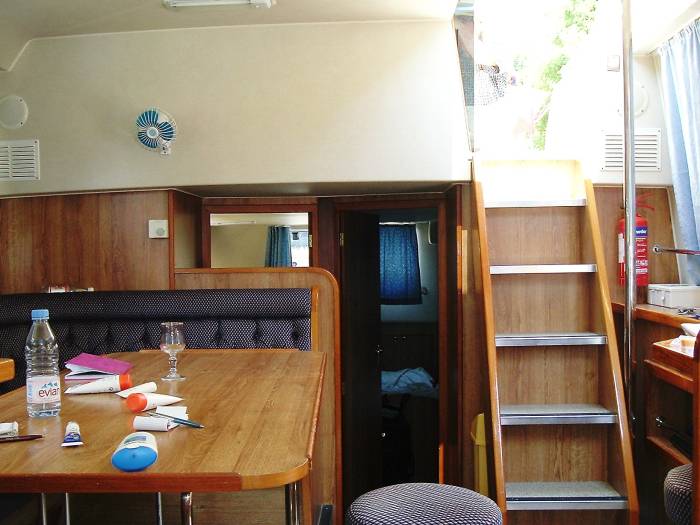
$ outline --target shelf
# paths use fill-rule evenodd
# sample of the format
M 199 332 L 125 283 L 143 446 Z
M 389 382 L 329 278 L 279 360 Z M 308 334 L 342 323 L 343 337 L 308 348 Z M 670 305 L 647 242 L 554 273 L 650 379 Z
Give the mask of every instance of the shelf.
M 521 208 L 544 207 L 581 207 L 586 206 L 586 198 L 580 198 L 580 199 L 532 200 L 519 200 L 497 201 L 486 201 L 483 208 Z
M 664 454 L 679 464 L 686 464 L 691 463 L 691 459 L 689 458 L 672 444 L 669 439 L 661 436 L 647 436 L 647 440 L 660 450 Z
M 607 344 L 607 337 L 602 334 L 598 334 L 591 332 L 570 332 L 568 333 L 543 333 L 521 334 L 496 334 L 495 339 L 495 343 L 496 347 L 518 347 L 541 346 L 572 346 L 595 345 L 603 345 Z
M 534 265 L 492 265 L 490 268 L 491 275 L 533 274 L 577 273 L 593 273 L 597 272 L 597 264 L 536 264 Z
M 507 510 L 600 510 L 627 509 L 627 499 L 606 482 L 602 481 L 587 481 L 585 482 L 516 482 L 506 483 Z
M 500 412 L 501 426 L 516 425 L 557 425 L 580 424 L 612 424 L 617 422 L 617 415 L 601 406 L 592 404 L 519 404 L 515 405 L 502 405 Z
M 685 391 L 691 394 L 694 394 L 694 389 L 692 376 L 685 373 L 677 369 L 660 362 L 653 359 L 646 359 L 644 361 L 652 375 L 661 380 Z

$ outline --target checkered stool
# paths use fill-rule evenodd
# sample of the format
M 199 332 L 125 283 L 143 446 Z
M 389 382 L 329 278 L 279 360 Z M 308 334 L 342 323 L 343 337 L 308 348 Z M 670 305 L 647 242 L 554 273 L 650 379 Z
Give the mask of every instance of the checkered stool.
M 666 513 L 670 520 L 676 525 L 690 525 L 691 521 L 692 481 L 693 473 L 692 464 L 687 464 L 670 470 L 665 478 L 664 487 L 664 501 Z
M 368 492 L 355 500 L 348 509 L 346 516 L 346 525 L 502 525 L 502 515 L 497 505 L 488 498 L 470 490 L 455 486 L 426 483 L 409 483 L 389 486 Z

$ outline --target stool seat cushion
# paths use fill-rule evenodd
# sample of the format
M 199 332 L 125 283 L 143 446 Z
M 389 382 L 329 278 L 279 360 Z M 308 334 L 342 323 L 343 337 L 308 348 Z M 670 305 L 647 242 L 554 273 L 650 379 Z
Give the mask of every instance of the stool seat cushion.
M 667 475 L 664 484 L 664 502 L 667 515 L 672 522 L 676 525 L 690 525 L 691 521 L 692 480 L 693 476 L 692 464 L 687 464 L 670 470 Z
M 502 525 L 502 518 L 500 510 L 492 500 L 468 489 L 454 486 L 428 483 L 409 483 L 384 487 L 364 494 L 352 503 L 346 514 L 346 525 Z

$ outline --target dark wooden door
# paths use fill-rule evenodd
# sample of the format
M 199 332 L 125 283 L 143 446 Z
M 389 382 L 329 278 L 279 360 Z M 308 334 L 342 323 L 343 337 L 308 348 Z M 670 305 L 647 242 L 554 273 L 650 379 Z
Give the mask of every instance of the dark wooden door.
M 340 216 L 341 246 L 341 338 L 343 413 L 343 500 L 346 508 L 360 495 L 379 486 L 381 479 L 381 398 L 379 356 L 380 328 L 379 275 L 379 223 L 377 214 L 354 212 L 343 212 Z

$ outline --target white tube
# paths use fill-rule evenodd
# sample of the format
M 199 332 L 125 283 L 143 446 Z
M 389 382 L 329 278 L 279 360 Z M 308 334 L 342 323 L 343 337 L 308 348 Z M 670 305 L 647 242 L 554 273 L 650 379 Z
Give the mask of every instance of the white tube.
M 66 390 L 65 394 L 85 394 L 111 392 L 117 392 L 123 389 L 131 387 L 132 383 L 129 374 L 123 374 L 121 375 L 113 375 L 91 382 L 72 386 Z
M 151 393 L 156 392 L 157 386 L 155 382 L 150 382 L 142 384 L 115 393 L 119 396 L 125 399 L 132 393 Z

